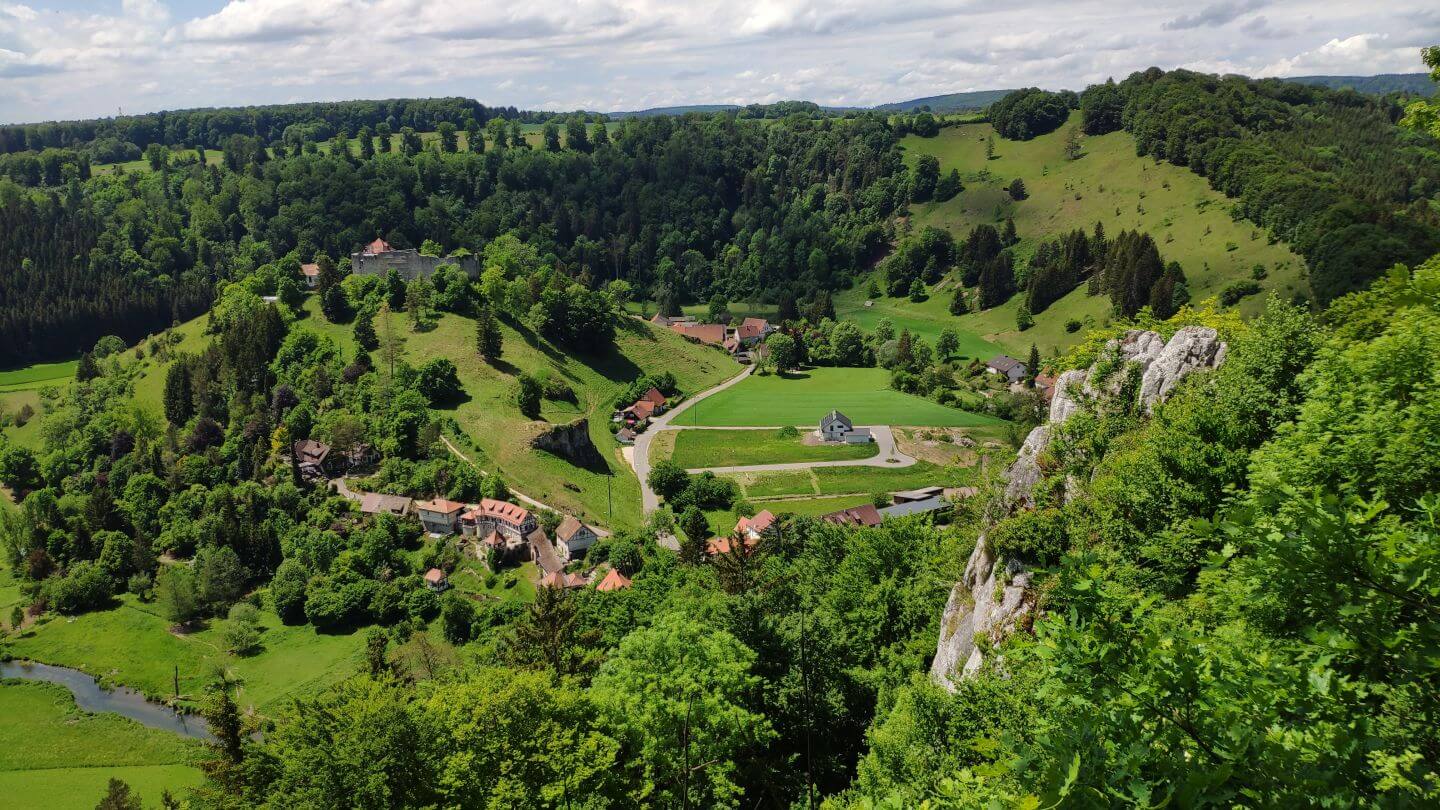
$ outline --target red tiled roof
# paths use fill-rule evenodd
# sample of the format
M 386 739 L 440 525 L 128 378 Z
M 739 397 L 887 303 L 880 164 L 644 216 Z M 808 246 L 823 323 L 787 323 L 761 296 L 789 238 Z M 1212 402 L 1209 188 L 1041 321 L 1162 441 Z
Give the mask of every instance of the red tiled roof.
M 575 573 L 567 573 L 557 570 L 548 574 L 541 579 L 539 584 L 543 587 L 564 588 L 577 588 L 585 586 L 586 580 L 582 575 Z
M 386 252 L 389 252 L 393 250 L 392 246 L 390 245 L 381 238 L 378 238 L 365 246 L 364 253 L 368 255 L 373 255 Z
M 653 415 L 655 408 L 655 404 L 647 400 L 641 399 L 625 410 L 633 415 L 638 419 L 648 419 Z
M 482 542 L 493 547 L 500 547 L 506 545 L 506 539 L 497 531 L 493 529 L 490 534 L 484 538 Z
M 463 517 L 468 520 L 473 520 L 480 517 L 487 517 L 503 520 L 508 523 L 518 526 L 528 521 L 530 517 L 529 511 L 513 503 L 488 498 L 482 499 L 479 504 L 471 508 Z
M 617 569 L 611 568 L 601 582 L 596 587 L 596 591 L 609 592 L 624 589 L 631 587 L 632 583 L 630 579 L 619 573 Z
M 430 501 L 422 501 L 414 503 L 414 508 L 418 510 L 422 510 L 444 514 L 449 514 L 465 508 L 465 504 L 440 498 L 437 498 Z
M 878 510 L 873 504 L 865 504 L 858 506 L 822 515 L 821 519 L 834 524 L 851 526 L 855 525 L 864 526 L 876 526 L 883 522 Z
M 764 510 L 749 518 L 740 518 L 735 527 L 735 532 L 753 531 L 757 533 L 764 533 L 772 525 L 775 520 L 775 515 L 768 510 Z
M 311 439 L 305 439 L 295 442 L 292 449 L 298 463 L 322 463 L 328 455 L 331 449 L 327 444 Z
M 733 539 L 729 537 L 718 537 L 708 540 L 706 550 L 709 555 L 714 556 L 729 553 L 732 547 Z M 758 545 L 758 541 L 747 536 L 741 545 L 747 553 L 751 551 Z
M 445 572 L 438 568 L 430 568 L 424 576 L 425 581 L 429 583 L 436 584 L 443 582 L 446 578 Z
M 740 325 L 737 330 L 739 338 L 743 340 L 753 338 L 763 337 L 768 324 L 765 319 L 759 318 L 747 317 Z
M 301 271 L 304 276 L 317 276 L 321 273 L 318 264 L 314 263 L 301 264 Z
M 672 325 L 671 329 L 687 337 L 693 338 L 701 342 L 716 345 L 723 345 L 726 339 L 726 326 L 718 324 L 685 324 L 677 323 Z
M 666 401 L 665 396 L 655 388 L 651 387 L 642 395 L 641 400 L 650 402 L 656 405 L 663 405 Z

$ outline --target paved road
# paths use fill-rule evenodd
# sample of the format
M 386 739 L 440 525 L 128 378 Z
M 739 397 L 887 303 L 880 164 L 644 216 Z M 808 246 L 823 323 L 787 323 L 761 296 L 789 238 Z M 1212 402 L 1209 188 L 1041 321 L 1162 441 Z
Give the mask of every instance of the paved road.
M 698 468 L 687 470 L 691 473 L 712 472 L 717 474 L 726 473 L 740 473 L 799 470 L 824 467 L 867 466 L 890 468 L 902 468 L 916 464 L 916 459 L 898 451 L 891 427 L 887 425 L 868 426 L 879 449 L 877 455 L 863 459 L 786 463 Z
M 659 508 L 659 498 L 650 487 L 647 480 L 650 470 L 649 456 L 650 444 L 655 434 L 668 427 L 673 418 L 707 397 L 726 389 L 740 382 L 753 372 L 754 366 L 745 366 L 738 375 L 716 386 L 692 396 L 678 406 L 653 420 L 649 428 L 644 432 L 637 435 L 633 448 L 633 466 L 641 487 L 643 513 L 648 514 Z

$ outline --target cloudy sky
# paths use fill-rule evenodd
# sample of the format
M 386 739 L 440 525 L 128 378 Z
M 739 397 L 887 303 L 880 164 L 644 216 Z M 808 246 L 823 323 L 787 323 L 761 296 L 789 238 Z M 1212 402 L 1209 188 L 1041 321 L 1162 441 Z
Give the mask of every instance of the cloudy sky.
M 685 103 L 743 103 L 801 98 L 836 105 L 867 105 L 942 93 L 1034 85 L 1073 88 L 1154 65 L 1269 76 L 1420 71 L 1419 47 L 1440 42 L 1440 5 L 1433 0 L 1221 0 L 1213 3 L 1164 0 L 908 0 L 775 0 L 484 0 L 0 0 L 0 123 L 75 118 L 183 107 L 406 96 L 466 95 L 488 104 L 537 109 L 621 110 Z

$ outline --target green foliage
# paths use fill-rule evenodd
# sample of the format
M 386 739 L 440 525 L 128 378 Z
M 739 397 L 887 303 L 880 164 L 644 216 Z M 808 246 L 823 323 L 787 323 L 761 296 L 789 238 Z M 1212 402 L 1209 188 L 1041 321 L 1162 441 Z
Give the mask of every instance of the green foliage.
M 1026 140 L 1057 130 L 1067 119 L 1071 109 L 1079 105 L 1078 98 L 1071 92 L 1053 93 L 1034 88 L 1028 88 L 1010 93 L 989 108 L 988 116 L 995 129 L 1001 136 L 1014 140 Z

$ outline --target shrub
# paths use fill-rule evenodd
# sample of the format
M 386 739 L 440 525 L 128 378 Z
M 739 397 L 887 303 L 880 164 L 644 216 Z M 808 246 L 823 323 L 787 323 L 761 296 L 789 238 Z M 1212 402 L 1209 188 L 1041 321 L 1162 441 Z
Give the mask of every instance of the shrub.
M 1060 510 L 1051 508 L 1022 512 L 996 525 L 990 539 L 997 554 L 1015 556 L 1044 565 L 1057 561 L 1066 550 L 1067 544 L 1064 515 Z
M 1219 298 L 1221 305 L 1231 306 L 1248 296 L 1258 293 L 1261 289 L 1259 284 L 1251 280 L 1242 280 L 1233 282 L 1225 287 L 1220 294 Z
M 778 438 L 785 439 L 792 439 L 797 438 L 799 434 L 797 428 L 793 426 L 786 426 L 779 429 L 777 433 Z
M 1074 333 L 1079 331 L 1082 326 L 1082 322 L 1077 319 L 1069 319 L 1065 324 L 1065 329 L 1067 333 Z

